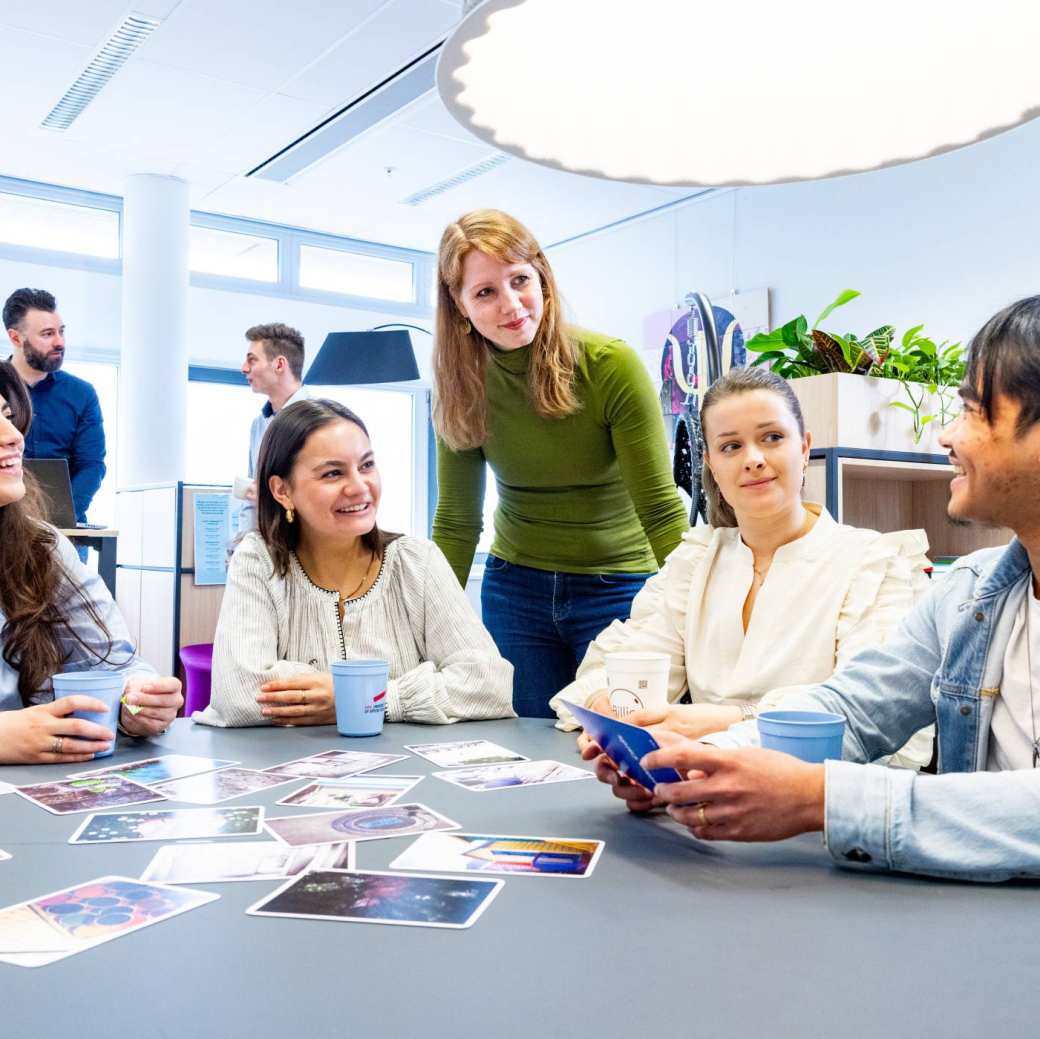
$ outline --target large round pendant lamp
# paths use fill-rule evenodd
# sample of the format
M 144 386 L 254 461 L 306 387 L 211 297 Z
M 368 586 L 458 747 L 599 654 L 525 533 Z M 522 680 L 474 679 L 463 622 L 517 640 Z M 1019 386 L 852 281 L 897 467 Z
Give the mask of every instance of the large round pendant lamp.
M 487 0 L 469 11 L 442 49 L 437 76 L 439 92 L 457 121 L 496 148 L 556 169 L 620 180 L 678 186 L 761 184 L 824 178 L 896 165 L 955 149 L 1013 128 L 1040 114 L 1040 3 L 1015 0 L 876 0 L 870 2 L 718 0 Z

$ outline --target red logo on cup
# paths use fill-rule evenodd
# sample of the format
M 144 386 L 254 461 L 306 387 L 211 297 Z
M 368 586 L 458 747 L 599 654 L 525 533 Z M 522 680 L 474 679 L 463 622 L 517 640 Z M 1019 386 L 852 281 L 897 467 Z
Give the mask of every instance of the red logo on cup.
M 384 699 L 386 695 L 386 691 L 385 689 L 373 697 L 373 703 L 376 703 Z

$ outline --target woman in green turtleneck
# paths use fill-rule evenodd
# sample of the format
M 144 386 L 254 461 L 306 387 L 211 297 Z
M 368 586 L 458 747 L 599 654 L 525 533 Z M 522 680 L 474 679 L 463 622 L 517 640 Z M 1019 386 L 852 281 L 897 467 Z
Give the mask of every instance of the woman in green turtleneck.
M 548 699 L 571 681 L 590 641 L 614 620 L 626 620 L 634 594 L 678 543 L 687 527 L 685 511 L 673 483 L 657 396 L 642 361 L 623 341 L 562 324 L 559 296 L 549 263 L 532 235 L 513 217 L 496 210 L 477 210 L 462 217 L 445 230 L 439 250 L 437 329 L 434 356 L 439 495 L 432 535 L 464 586 L 481 532 L 486 463 L 495 475 L 499 493 L 494 540 L 486 564 L 481 596 L 483 620 L 503 656 L 514 665 L 514 707 L 520 716 L 553 717 Z

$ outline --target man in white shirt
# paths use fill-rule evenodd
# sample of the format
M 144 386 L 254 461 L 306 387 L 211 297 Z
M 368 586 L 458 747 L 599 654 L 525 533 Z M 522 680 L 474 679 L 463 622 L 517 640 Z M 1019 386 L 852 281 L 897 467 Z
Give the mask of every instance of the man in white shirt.
M 305 356 L 303 335 L 297 330 L 280 322 L 254 326 L 246 330 L 247 352 L 241 370 L 253 392 L 266 395 L 267 401 L 251 425 L 248 467 L 248 476 L 254 480 L 263 435 L 275 414 L 290 404 L 300 400 L 310 399 L 310 393 L 301 383 Z M 256 528 L 257 524 L 255 485 L 241 511 L 239 523 L 240 534 Z
M 881 645 L 867 648 L 824 682 L 790 691 L 778 706 L 838 713 L 846 719 L 842 759 L 814 765 L 758 746 L 753 720 L 697 741 L 661 731 L 662 748 L 643 759 L 646 768 L 675 767 L 686 780 L 656 786 L 653 795 L 617 774 L 603 756 L 597 759 L 597 775 L 636 812 L 661 804 L 700 839 L 767 841 L 822 830 L 828 851 L 839 864 L 987 880 L 1040 876 L 1040 595 L 1040 295 L 1014 303 L 986 322 L 973 341 L 961 394 L 965 410 L 940 438 L 958 472 L 950 484 L 949 517 L 1012 530 L 1016 536 L 1006 548 L 985 549 L 961 558 L 906 617 L 895 635 Z M 895 750 L 913 731 L 933 722 L 938 726 L 938 776 L 921 775 L 872 763 Z

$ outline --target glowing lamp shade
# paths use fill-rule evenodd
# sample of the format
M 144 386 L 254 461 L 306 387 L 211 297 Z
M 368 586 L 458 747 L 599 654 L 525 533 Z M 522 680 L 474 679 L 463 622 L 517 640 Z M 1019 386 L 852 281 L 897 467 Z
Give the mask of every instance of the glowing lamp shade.
M 678 186 L 761 184 L 822 178 L 900 164 L 967 145 L 1019 125 L 1040 114 L 1040 3 L 1023 0 L 873 0 L 869 2 L 717 0 L 487 0 L 467 15 L 442 49 L 437 75 L 438 89 L 449 110 L 464 127 L 496 148 L 556 169 L 620 180 Z

